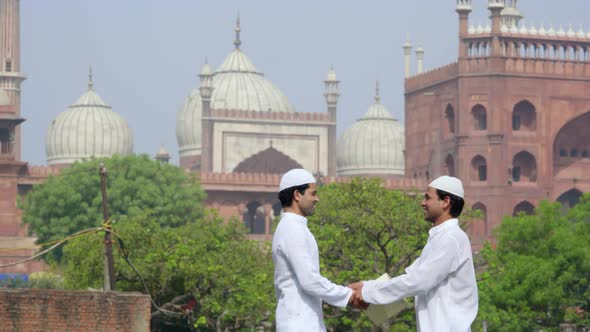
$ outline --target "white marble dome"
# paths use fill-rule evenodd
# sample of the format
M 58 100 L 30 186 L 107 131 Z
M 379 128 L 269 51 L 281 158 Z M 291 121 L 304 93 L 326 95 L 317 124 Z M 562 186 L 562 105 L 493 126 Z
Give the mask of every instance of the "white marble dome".
M 375 103 L 369 107 L 368 112 L 343 133 L 337 145 L 337 172 L 339 176 L 368 176 L 372 175 L 391 176 L 403 176 L 405 165 L 403 152 L 404 146 L 404 126 L 391 115 L 381 103 L 377 89 Z
M 268 112 L 293 112 L 294 110 L 287 98 L 273 83 L 266 79 L 262 73 L 258 72 L 247 56 L 239 49 L 239 48 L 235 48 L 226 58 L 221 66 L 217 69 L 213 75 L 213 90 L 211 98 L 211 109 L 227 109 L 244 110 Z
M 223 109 L 266 112 L 294 112 L 294 108 L 283 93 L 270 81 L 264 77 L 263 73 L 258 72 L 250 60 L 240 49 L 239 26 L 235 29 L 238 34 L 235 43 L 235 48 L 225 59 L 219 68 L 213 74 L 207 63 L 201 70 L 201 75 L 211 75 L 212 82 L 211 109 Z M 177 124 L 176 131 L 180 157 L 201 155 L 201 140 L 202 130 L 201 126 L 202 106 L 199 90 L 197 87 L 186 99 L 181 109 L 177 114 Z
M 58 115 L 49 127 L 45 142 L 48 165 L 63 164 L 69 164 L 94 157 L 109 157 L 115 155 L 126 155 L 132 153 L 133 147 L 133 138 L 131 130 L 125 120 L 108 106 L 92 88 L 92 82 L 90 82 L 88 90 L 73 104 L 65 111 Z

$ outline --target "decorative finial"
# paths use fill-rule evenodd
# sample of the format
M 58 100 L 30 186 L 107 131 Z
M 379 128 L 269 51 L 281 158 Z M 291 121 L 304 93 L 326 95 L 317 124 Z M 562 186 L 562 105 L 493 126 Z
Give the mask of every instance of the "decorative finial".
M 379 82 L 377 79 L 376 84 L 376 88 L 375 101 L 376 103 L 380 103 L 380 99 L 379 86 Z
M 236 35 L 236 39 L 234 42 L 235 47 L 236 47 L 238 50 L 241 44 L 240 37 L 240 30 L 241 32 L 240 25 L 240 18 L 239 13 L 238 11 L 236 27 L 235 29 Z
M 93 66 L 89 65 L 88 83 L 88 89 L 91 90 L 93 89 L 93 76 L 92 67 Z

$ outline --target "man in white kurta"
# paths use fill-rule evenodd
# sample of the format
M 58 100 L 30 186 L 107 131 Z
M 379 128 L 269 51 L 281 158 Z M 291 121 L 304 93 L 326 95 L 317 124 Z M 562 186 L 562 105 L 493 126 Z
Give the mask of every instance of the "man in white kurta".
M 281 180 L 280 191 L 284 193 L 279 195 L 282 204 L 286 193 L 293 195 L 290 207 L 283 204 L 285 210 L 275 231 L 272 246 L 272 255 L 275 268 L 274 283 L 277 301 L 276 318 L 277 332 L 307 332 L 326 331 L 323 320 L 322 301 L 338 307 L 346 307 L 350 300 L 353 292 L 350 288 L 335 284 L 320 275 L 318 247 L 315 239 L 307 226 L 307 216 L 313 214 L 313 209 L 318 200 L 315 185 L 315 180 L 309 172 L 299 169 L 295 169 L 285 174 Z M 309 188 L 299 191 L 292 188 L 308 184 Z
M 415 295 L 415 306 L 418 331 L 455 332 L 468 332 L 478 312 L 478 293 L 470 243 L 466 234 L 459 226 L 457 216 L 462 212 L 464 191 L 460 180 L 445 176 L 432 181 L 421 204 L 424 209 L 426 220 L 433 222 L 427 243 L 418 259 L 406 269 L 404 274 L 392 279 L 383 281 L 367 281 L 362 284 L 362 300 L 368 303 L 385 304 L 394 302 Z M 451 206 L 460 199 L 460 207 L 454 210 L 451 217 Z M 442 197 L 437 193 L 437 189 L 442 192 Z M 453 201 L 449 195 L 454 196 Z

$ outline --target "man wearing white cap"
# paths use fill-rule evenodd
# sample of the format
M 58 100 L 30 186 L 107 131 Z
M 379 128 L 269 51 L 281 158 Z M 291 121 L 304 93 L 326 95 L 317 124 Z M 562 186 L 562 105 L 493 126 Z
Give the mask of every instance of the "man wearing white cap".
M 363 302 L 375 304 L 388 304 L 415 295 L 415 306 L 418 331 L 462 332 L 469 331 L 478 311 L 478 294 L 470 243 L 468 237 L 459 226 L 457 217 L 461 214 L 464 204 L 464 191 L 461 181 L 455 177 L 441 176 L 430 183 L 421 202 L 425 217 L 433 226 L 429 231 L 429 237 L 420 257 L 399 276 L 385 281 L 374 280 L 352 284 L 352 288 L 361 289 Z
M 360 291 L 354 291 L 349 287 L 337 285 L 320 275 L 319 258 L 317 243 L 307 226 L 307 216 L 311 216 L 319 199 L 314 178 L 308 171 L 301 169 L 293 169 L 283 175 L 280 182 L 279 191 L 279 197 L 284 211 L 274 234 L 272 246 L 272 254 L 275 267 L 274 282 L 277 301 L 276 318 L 277 332 L 306 332 L 327 331 L 323 321 L 322 300 L 336 307 L 345 307 L 360 295 Z

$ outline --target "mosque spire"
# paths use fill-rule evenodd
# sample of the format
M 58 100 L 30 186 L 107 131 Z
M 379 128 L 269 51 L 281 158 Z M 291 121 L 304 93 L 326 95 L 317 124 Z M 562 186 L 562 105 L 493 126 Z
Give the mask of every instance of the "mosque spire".
M 236 26 L 235 28 L 236 38 L 234 42 L 236 49 L 240 49 L 239 48 L 241 44 L 240 35 L 241 28 L 240 30 L 240 18 L 239 13 L 238 11 Z
M 92 67 L 93 66 L 89 65 L 88 83 L 88 89 L 91 90 L 93 89 L 93 74 Z
M 379 84 L 379 80 L 377 80 L 376 83 L 376 88 L 375 99 L 375 103 L 379 104 L 380 103 L 380 99 Z

